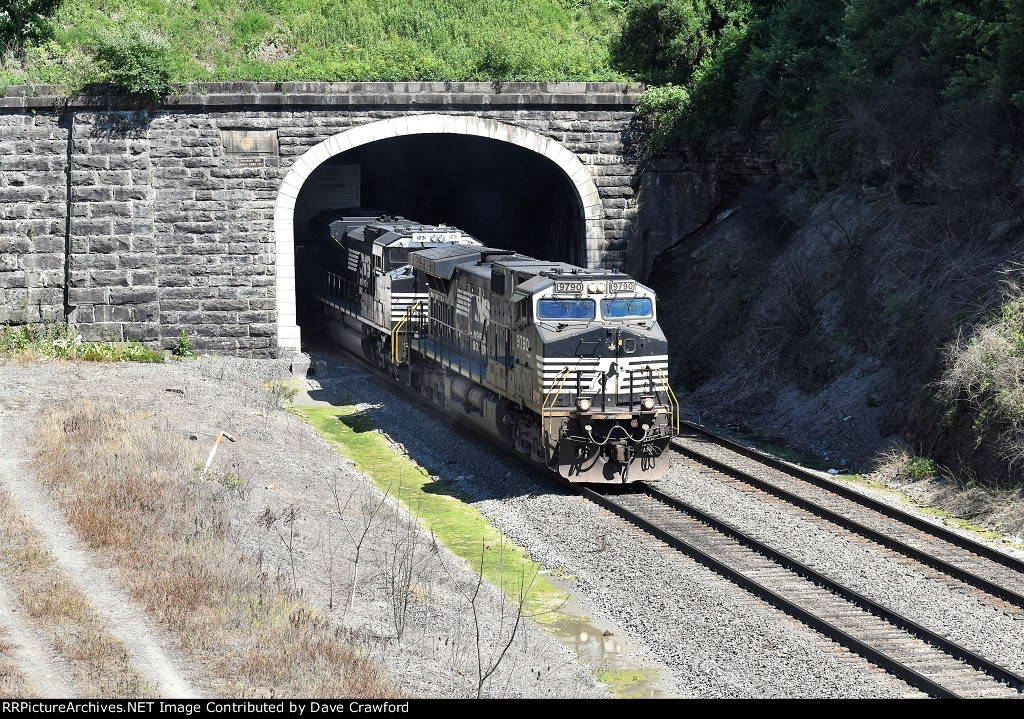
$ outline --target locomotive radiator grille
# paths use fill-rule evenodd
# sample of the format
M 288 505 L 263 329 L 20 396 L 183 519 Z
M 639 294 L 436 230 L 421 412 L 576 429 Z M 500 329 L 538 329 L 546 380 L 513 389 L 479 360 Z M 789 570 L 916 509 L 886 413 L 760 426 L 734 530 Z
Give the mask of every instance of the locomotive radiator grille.
M 577 374 L 581 393 L 597 393 L 600 389 L 600 380 L 603 373 L 606 378 L 606 390 L 614 393 L 616 386 L 620 394 L 629 394 L 631 384 L 634 393 L 657 391 L 665 392 L 664 382 L 658 377 L 667 373 L 668 367 L 668 355 L 656 356 L 624 359 L 604 358 L 543 358 L 541 367 L 542 375 L 542 386 L 545 392 L 554 388 L 559 373 L 568 366 L 571 374 L 561 389 L 562 393 L 569 392 L 575 394 L 577 385 Z
M 420 309 L 415 313 L 415 317 L 424 318 L 428 315 L 426 305 L 429 300 L 429 294 L 425 292 L 423 293 L 391 293 L 391 303 L 390 318 L 392 327 L 403 318 L 410 309 L 418 303 L 422 303 Z

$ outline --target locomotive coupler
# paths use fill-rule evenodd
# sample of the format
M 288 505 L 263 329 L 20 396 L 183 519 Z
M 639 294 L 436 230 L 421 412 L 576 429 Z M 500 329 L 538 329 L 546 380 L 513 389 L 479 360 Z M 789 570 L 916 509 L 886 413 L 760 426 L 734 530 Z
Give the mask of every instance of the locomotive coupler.
M 610 460 L 625 464 L 631 459 L 631 449 L 626 443 L 620 443 L 610 446 L 608 451 Z

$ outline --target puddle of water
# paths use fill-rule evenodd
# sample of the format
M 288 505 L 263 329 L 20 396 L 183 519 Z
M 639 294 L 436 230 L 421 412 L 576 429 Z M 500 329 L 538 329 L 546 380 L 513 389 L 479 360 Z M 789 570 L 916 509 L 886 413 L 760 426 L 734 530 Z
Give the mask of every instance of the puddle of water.
M 561 608 L 556 618 L 543 621 L 543 626 L 555 638 L 574 651 L 578 661 L 589 668 L 598 681 L 607 685 L 614 696 L 621 698 L 668 698 L 672 696 L 660 683 L 660 670 L 643 666 L 638 662 L 634 646 L 624 639 L 625 635 L 614 623 L 593 621 L 585 616 L 585 608 L 571 597 Z M 548 577 L 556 586 L 568 592 L 572 589 L 565 582 L 553 577 Z

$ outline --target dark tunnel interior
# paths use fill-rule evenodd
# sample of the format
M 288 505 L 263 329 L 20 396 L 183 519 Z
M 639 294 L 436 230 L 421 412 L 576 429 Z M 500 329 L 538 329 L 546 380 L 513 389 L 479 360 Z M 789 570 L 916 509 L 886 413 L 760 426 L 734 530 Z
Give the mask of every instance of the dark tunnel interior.
M 560 168 L 544 156 L 512 144 L 481 137 L 446 134 L 418 134 L 381 140 L 363 145 L 331 158 L 312 173 L 300 191 L 295 210 L 295 238 L 298 251 L 297 262 L 302 264 L 302 245 L 318 243 L 308 221 L 319 212 L 351 206 L 351 198 L 358 197 L 359 205 L 424 223 L 452 225 L 470 234 L 488 246 L 511 249 L 536 258 L 585 264 L 585 226 L 580 199 L 572 183 Z M 304 268 L 299 267 L 300 325 L 302 321 L 302 280 Z

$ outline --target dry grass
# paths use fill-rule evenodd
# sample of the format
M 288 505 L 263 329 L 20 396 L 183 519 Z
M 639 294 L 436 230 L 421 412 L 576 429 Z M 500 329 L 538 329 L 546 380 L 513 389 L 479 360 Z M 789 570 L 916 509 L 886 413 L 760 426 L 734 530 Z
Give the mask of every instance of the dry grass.
M 199 478 L 200 456 L 181 434 L 160 428 L 155 418 L 110 405 L 85 402 L 73 407 L 54 407 L 43 422 L 37 465 L 40 478 L 55 490 L 65 515 L 87 543 L 108 553 L 124 572 L 132 591 L 151 613 L 176 633 L 182 645 L 202 659 L 225 694 L 241 696 L 268 695 L 383 697 L 395 694 L 375 665 L 364 659 L 354 645 L 354 638 L 336 628 L 270 576 L 260 561 L 243 558 L 231 528 L 228 511 L 244 486 L 230 477 Z
M 19 670 L 11 656 L 13 647 L 5 639 L 6 633 L 0 628 L 0 697 L 18 699 L 32 697 L 33 693 L 24 675 Z
M 947 525 L 972 531 L 987 538 L 1018 537 L 1007 541 L 1018 543 L 1024 530 L 1024 487 L 1001 489 L 979 483 L 941 466 L 931 460 L 914 455 L 901 447 L 891 447 L 876 454 L 872 461 L 873 471 L 864 481 L 873 488 L 889 490 L 904 500 L 916 504 L 919 510 L 942 518 Z
M 976 444 L 988 442 L 1005 465 L 1008 475 L 1019 482 L 1024 476 L 1024 285 L 1021 268 L 1015 265 L 1004 277 L 1002 302 L 996 313 L 979 323 L 967 337 L 960 337 L 946 348 L 944 371 L 938 383 L 938 398 L 947 405 L 947 424 L 952 425 L 955 419 L 968 420 Z
M 15 509 L 8 494 L 0 494 L 0 571 L 15 590 L 35 623 L 48 635 L 56 651 L 69 661 L 84 696 L 95 697 L 128 697 L 149 696 L 153 693 L 136 672 L 122 643 L 110 635 L 105 622 L 93 608 L 87 598 L 57 565 L 38 537 L 29 520 Z M 0 688 L 4 687 L 4 668 L 0 658 Z

